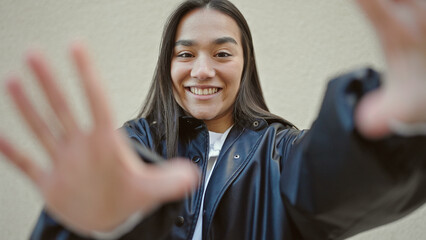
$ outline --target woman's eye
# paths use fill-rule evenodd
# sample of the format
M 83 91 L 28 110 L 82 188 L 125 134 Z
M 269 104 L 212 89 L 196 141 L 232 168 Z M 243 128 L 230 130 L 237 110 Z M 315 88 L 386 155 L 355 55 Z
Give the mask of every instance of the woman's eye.
M 183 53 L 178 54 L 178 57 L 183 58 L 191 58 L 194 56 L 192 54 L 187 52 L 183 52 Z
M 232 55 L 226 52 L 220 52 L 218 53 L 214 56 L 219 57 L 220 57 L 220 58 L 232 56 Z

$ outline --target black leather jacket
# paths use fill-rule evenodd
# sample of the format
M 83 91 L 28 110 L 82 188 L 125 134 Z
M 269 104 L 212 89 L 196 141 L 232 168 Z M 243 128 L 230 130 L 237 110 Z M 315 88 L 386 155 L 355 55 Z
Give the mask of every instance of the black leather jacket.
M 222 148 L 205 194 L 204 209 L 200 209 L 204 181 L 198 190 L 182 201 L 165 205 L 140 223 L 134 230 L 122 237 L 122 239 L 192 239 L 199 211 L 203 211 L 203 239 L 341 239 L 402 217 L 423 204 L 426 198 L 426 137 L 416 137 L 404 138 L 395 136 L 379 141 L 368 141 L 359 136 L 354 126 L 353 110 L 360 97 L 379 85 L 379 75 L 371 70 L 365 69 L 342 76 L 330 82 L 319 116 L 309 131 L 301 131 L 282 123 L 260 119 L 250 122 L 237 122 L 230 132 Z M 203 122 L 189 117 L 181 117 L 180 122 L 179 155 L 192 159 L 205 174 L 209 147 L 208 131 Z M 32 239 L 82 239 L 64 228 L 43 212 L 32 235 Z M 155 149 L 151 132 L 157 125 L 144 119 L 127 122 L 124 127 L 130 137 L 150 148 Z

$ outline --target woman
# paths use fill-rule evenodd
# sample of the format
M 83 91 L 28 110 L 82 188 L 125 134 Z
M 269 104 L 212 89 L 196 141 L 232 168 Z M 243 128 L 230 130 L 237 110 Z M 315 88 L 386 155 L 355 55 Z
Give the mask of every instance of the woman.
M 397 7 L 394 2 L 358 0 L 376 27 L 388 60 L 388 84 L 379 88 L 379 75 L 370 69 L 349 74 L 330 82 L 319 117 L 309 132 L 300 131 L 284 120 L 269 113 L 260 90 L 250 33 L 243 16 L 227 1 L 186 2 L 177 9 L 166 27 L 151 93 L 139 119 L 126 123 L 124 128 L 130 138 L 168 158 L 178 156 L 189 158 L 201 169 L 200 186 L 184 199 L 172 204 L 163 204 L 184 197 L 197 184 L 197 171 L 182 160 L 158 166 L 142 163 L 123 137 L 114 131 L 109 107 L 83 47 L 77 44 L 71 50 L 88 97 L 94 120 L 94 129 L 88 133 L 78 128 L 43 58 L 37 53 L 29 57 L 30 65 L 39 78 L 51 105 L 63 127 L 63 135 L 59 139 L 54 137 L 27 100 L 17 79 L 12 79 L 7 86 L 24 117 L 52 158 L 53 170 L 43 171 L 4 140 L 0 141 L 0 150 L 33 180 L 45 198 L 47 212 L 43 212 L 33 235 L 34 239 L 59 238 L 110 237 L 159 239 L 163 238 L 180 239 L 306 239 L 343 238 L 401 217 L 421 205 L 426 197 L 421 190 L 424 186 L 424 137 L 404 137 L 391 135 L 424 123 L 426 101 L 422 93 L 425 85 L 425 9 L 421 2 L 407 0 Z M 399 15 L 401 9 L 411 11 L 412 15 Z

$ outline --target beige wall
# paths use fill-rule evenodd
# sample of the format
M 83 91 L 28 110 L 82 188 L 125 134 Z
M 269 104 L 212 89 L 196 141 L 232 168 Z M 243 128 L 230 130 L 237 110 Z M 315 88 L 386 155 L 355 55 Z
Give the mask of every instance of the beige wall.
M 51 115 L 22 60 L 25 52 L 31 45 L 45 50 L 55 68 L 62 86 L 68 90 L 68 96 L 83 124 L 89 125 L 85 106 L 66 52 L 66 47 L 73 38 L 82 37 L 88 42 L 106 84 L 119 126 L 125 121 L 135 116 L 147 91 L 156 60 L 162 26 L 167 15 L 176 4 L 175 0 L 142 1 L 138 0 L 117 1 L 85 0 L 64 1 L 48 0 L 29 1 L 19 0 L 0 0 L 0 76 L 18 73 L 25 78 L 25 82 L 39 109 L 47 115 Z M 370 29 L 352 1 L 330 0 L 325 1 L 309 0 L 302 1 L 280 0 L 234 0 L 246 17 L 252 29 L 260 73 L 265 94 L 271 110 L 295 123 L 301 128 L 308 128 L 316 115 L 327 79 L 347 70 L 366 65 L 371 65 L 380 68 L 383 63 Z M 0 157 L 0 239 L 26 239 L 34 224 L 43 203 L 32 185 Z M 40 163 L 46 165 L 46 157 L 19 117 L 1 84 L 0 105 L 0 133 L 9 137 L 22 149 L 32 155 Z M 358 236 L 352 239 L 425 239 L 426 208 L 415 213 L 398 222 Z

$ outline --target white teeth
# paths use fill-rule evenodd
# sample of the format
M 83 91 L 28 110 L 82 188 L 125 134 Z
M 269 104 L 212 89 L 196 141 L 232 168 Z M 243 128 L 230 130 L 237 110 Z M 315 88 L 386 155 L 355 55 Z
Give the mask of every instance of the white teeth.
M 202 89 L 194 87 L 190 87 L 190 91 L 194 94 L 199 95 L 210 95 L 215 93 L 218 92 L 218 88 L 206 88 Z

